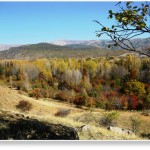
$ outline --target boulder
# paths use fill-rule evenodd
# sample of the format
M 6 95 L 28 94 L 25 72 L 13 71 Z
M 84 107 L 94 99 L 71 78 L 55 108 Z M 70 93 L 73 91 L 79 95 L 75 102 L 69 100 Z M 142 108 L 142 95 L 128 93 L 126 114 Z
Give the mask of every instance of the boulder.
M 7 140 L 11 139 L 16 140 L 78 140 L 79 138 L 77 132 L 74 128 L 65 126 L 58 124 L 51 124 L 47 122 L 43 122 L 36 119 L 32 119 L 32 118 L 21 115 L 9 113 L 8 112 L 6 113 L 0 112 L 0 139 L 3 140 Z
M 117 127 L 115 127 L 109 126 L 107 129 L 113 132 L 120 134 L 126 134 L 130 135 L 134 134 L 132 131 L 124 129 Z
M 89 125 L 84 125 L 80 127 L 77 129 L 81 132 L 88 132 L 93 130 L 91 126 Z

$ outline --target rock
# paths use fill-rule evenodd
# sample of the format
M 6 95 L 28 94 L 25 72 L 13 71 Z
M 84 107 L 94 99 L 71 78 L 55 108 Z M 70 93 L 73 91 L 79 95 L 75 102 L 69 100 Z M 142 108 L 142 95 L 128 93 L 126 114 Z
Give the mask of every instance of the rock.
M 80 127 L 80 131 L 83 132 L 88 132 L 93 130 L 91 126 L 89 125 L 84 125 Z
M 113 132 L 121 134 L 126 134 L 130 135 L 135 134 L 129 130 L 123 129 L 122 128 L 109 126 L 107 129 Z
M 118 127 L 114 127 L 110 126 L 109 125 L 108 130 L 118 133 L 122 133 L 122 129 Z
M 19 114 L 15 115 L 10 112 L 6 114 L 7 113 L 0 112 L 0 138 L 2 140 L 14 139 L 15 140 L 78 140 L 79 138 L 77 132 L 74 128 L 65 126 L 58 124 L 51 124 L 47 122 L 43 122 L 36 119 L 28 118 L 30 117 L 26 118 L 25 116 Z M 14 119 L 10 118 L 13 114 L 13 118 Z M 3 117 L 6 116 L 7 114 L 7 117 Z M 3 126 L 1 126 L 2 123 Z

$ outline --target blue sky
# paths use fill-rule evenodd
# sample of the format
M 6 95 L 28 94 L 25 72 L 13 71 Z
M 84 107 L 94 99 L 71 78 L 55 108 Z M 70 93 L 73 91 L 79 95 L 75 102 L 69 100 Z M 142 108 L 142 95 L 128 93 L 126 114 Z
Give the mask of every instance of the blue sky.
M 99 29 L 99 25 L 92 21 L 97 20 L 101 21 L 104 25 L 109 25 L 112 23 L 107 19 L 108 15 L 108 10 L 111 9 L 115 10 L 116 8 L 115 6 L 116 2 L 0 2 L 0 44 L 25 44 L 43 42 L 51 41 L 56 40 L 61 40 L 65 39 L 70 40 L 93 40 L 98 39 L 96 36 L 95 31 Z M 103 37 L 104 39 L 107 37 Z

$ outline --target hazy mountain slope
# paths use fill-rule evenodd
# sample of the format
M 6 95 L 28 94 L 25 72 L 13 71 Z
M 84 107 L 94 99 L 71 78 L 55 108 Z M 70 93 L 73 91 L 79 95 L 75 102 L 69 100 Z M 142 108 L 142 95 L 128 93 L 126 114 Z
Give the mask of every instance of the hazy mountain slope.
M 96 47 L 107 48 L 108 48 L 108 44 L 112 43 L 111 42 L 111 40 L 57 40 L 59 41 L 55 41 L 49 42 L 49 43 L 62 46 L 71 45 L 77 44 L 88 45 Z M 130 40 L 132 41 L 134 46 L 136 47 L 134 48 L 139 48 L 139 49 L 143 48 L 147 46 L 150 46 L 150 38 L 138 38 Z
M 9 44 L 0 44 L 0 51 L 7 50 L 12 47 L 17 47 L 21 45 Z
M 107 43 L 108 45 L 109 40 L 58 40 L 56 41 L 52 41 L 48 43 L 58 45 L 62 46 L 71 45 L 79 45 L 77 44 L 82 45 L 87 45 L 97 47 L 103 47 L 107 48 Z

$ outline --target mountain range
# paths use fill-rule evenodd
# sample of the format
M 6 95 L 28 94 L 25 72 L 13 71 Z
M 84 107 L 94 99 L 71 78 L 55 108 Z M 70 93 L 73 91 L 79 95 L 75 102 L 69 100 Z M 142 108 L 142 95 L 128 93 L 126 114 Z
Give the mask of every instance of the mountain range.
M 69 46 L 77 45 L 92 46 L 102 48 L 108 49 L 108 45 L 112 43 L 112 41 L 110 40 L 59 40 L 55 41 L 52 41 L 48 42 L 48 43 L 61 46 L 66 46 L 71 45 Z M 150 38 L 138 38 L 130 40 L 132 41 L 134 47 L 139 50 L 143 50 L 146 46 L 146 48 L 149 47 L 150 47 Z M 115 49 L 121 49 L 117 47 L 114 47 L 116 48 L 112 48 Z
M 105 47 L 106 49 L 106 44 L 108 44 L 109 40 L 55 40 L 57 41 L 52 41 L 48 42 L 48 43 L 61 46 L 72 45 L 79 45 L 77 44 L 82 45 L 86 45 L 98 47 Z
M 78 57 L 90 57 L 109 56 L 113 56 L 120 55 L 125 53 L 127 52 L 123 50 L 119 50 L 121 49 L 117 47 L 110 49 L 109 50 L 108 45 L 112 42 L 109 40 L 63 40 L 59 40 L 57 41 L 53 41 L 35 44 L 19 45 L 6 45 L 0 44 L 0 50 L 4 50 L 0 52 L 0 59 L 27 59 L 46 58 L 59 58 Z M 150 48 L 150 38 L 147 38 L 143 39 L 133 39 L 132 42 L 136 49 L 142 51 L 144 51 Z

